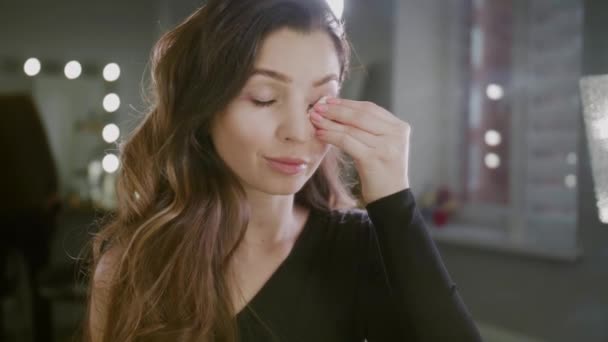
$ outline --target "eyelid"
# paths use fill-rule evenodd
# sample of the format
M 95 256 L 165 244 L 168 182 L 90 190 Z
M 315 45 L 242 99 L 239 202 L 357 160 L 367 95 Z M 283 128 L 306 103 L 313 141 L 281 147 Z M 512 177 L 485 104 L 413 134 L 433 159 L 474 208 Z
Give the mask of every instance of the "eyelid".
M 276 99 L 276 97 L 272 96 L 268 97 L 258 96 L 251 96 L 250 99 L 255 102 L 266 102 L 275 101 Z
M 276 96 L 276 91 L 269 89 L 257 89 L 249 92 L 251 96 L 260 97 L 271 97 Z
M 276 101 L 260 101 L 252 100 L 252 102 L 255 106 L 260 107 L 268 107 L 273 106 Z

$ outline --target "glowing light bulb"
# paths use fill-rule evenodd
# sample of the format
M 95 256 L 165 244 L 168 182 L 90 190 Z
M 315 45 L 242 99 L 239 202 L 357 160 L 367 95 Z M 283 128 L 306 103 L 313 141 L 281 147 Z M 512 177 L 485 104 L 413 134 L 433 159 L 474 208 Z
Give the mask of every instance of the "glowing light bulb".
M 109 63 L 104 67 L 103 72 L 103 76 L 106 81 L 111 82 L 116 81 L 120 76 L 120 67 L 115 63 Z
M 500 144 L 502 139 L 501 140 L 501 136 L 499 132 L 495 130 L 487 130 L 484 136 L 484 139 L 487 145 L 492 146 L 496 146 Z
M 78 78 L 81 74 L 82 70 L 82 68 L 79 62 L 77 61 L 69 61 L 65 66 L 64 70 L 65 76 L 69 79 L 74 79 Z
M 493 153 L 489 153 L 485 155 L 484 161 L 486 166 L 491 169 L 495 169 L 499 167 L 500 165 L 500 158 L 497 154 Z
M 106 125 L 103 129 L 102 134 L 103 139 L 108 143 L 110 143 L 114 142 L 119 138 L 120 134 L 120 130 L 119 127 L 115 124 L 111 123 Z
M 108 112 L 113 112 L 117 110 L 120 106 L 120 99 L 118 95 L 114 93 L 110 93 L 105 96 L 103 100 L 103 108 Z
M 120 162 L 117 156 L 113 154 L 108 154 L 103 158 L 102 162 L 102 166 L 105 172 L 109 173 L 113 173 L 117 170 L 118 170 Z
M 39 73 L 41 69 L 41 65 L 40 61 L 36 58 L 30 58 L 26 60 L 26 61 L 23 68 L 26 75 L 30 76 L 34 76 L 38 74 Z
M 486 93 L 487 97 L 493 100 L 499 100 L 503 98 L 504 94 L 504 90 L 502 86 L 495 84 L 489 84 L 486 89 Z

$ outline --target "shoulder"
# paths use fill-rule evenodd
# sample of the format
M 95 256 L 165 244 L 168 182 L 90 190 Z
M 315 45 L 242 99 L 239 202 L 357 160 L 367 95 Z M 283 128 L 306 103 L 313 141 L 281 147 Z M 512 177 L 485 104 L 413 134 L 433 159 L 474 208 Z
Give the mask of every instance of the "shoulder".
M 111 246 L 105 250 L 96 265 L 93 274 L 93 284 L 94 288 L 109 288 L 113 282 L 114 276 L 117 270 L 118 266 L 123 254 L 123 249 L 119 247 L 115 246 Z
M 110 292 L 113 285 L 119 264 L 123 254 L 123 249 L 113 246 L 105 250 L 94 268 L 92 281 L 88 323 L 89 333 L 91 341 L 101 341 L 109 310 Z

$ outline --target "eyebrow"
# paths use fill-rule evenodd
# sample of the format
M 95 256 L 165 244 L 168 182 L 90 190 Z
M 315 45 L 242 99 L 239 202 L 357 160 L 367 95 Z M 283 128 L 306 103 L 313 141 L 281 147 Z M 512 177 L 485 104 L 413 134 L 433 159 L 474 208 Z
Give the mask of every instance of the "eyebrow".
M 251 76 L 252 77 L 255 75 L 260 75 L 272 78 L 276 80 L 280 81 L 284 83 L 291 83 L 294 81 L 290 77 L 277 71 L 272 70 L 268 69 L 255 68 Z M 318 87 L 333 80 L 339 82 L 338 76 L 333 73 L 324 77 L 317 81 L 313 82 L 313 87 Z

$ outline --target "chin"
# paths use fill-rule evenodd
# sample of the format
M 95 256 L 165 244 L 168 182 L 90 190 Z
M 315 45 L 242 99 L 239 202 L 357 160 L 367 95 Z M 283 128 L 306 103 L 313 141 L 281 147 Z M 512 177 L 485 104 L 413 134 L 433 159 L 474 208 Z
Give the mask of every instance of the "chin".
M 308 180 L 309 178 L 307 174 L 305 174 L 294 176 L 288 176 L 274 175 L 274 174 L 265 177 L 263 185 L 262 184 L 260 188 L 265 192 L 270 194 L 279 195 L 289 195 L 294 194 L 301 190 Z

